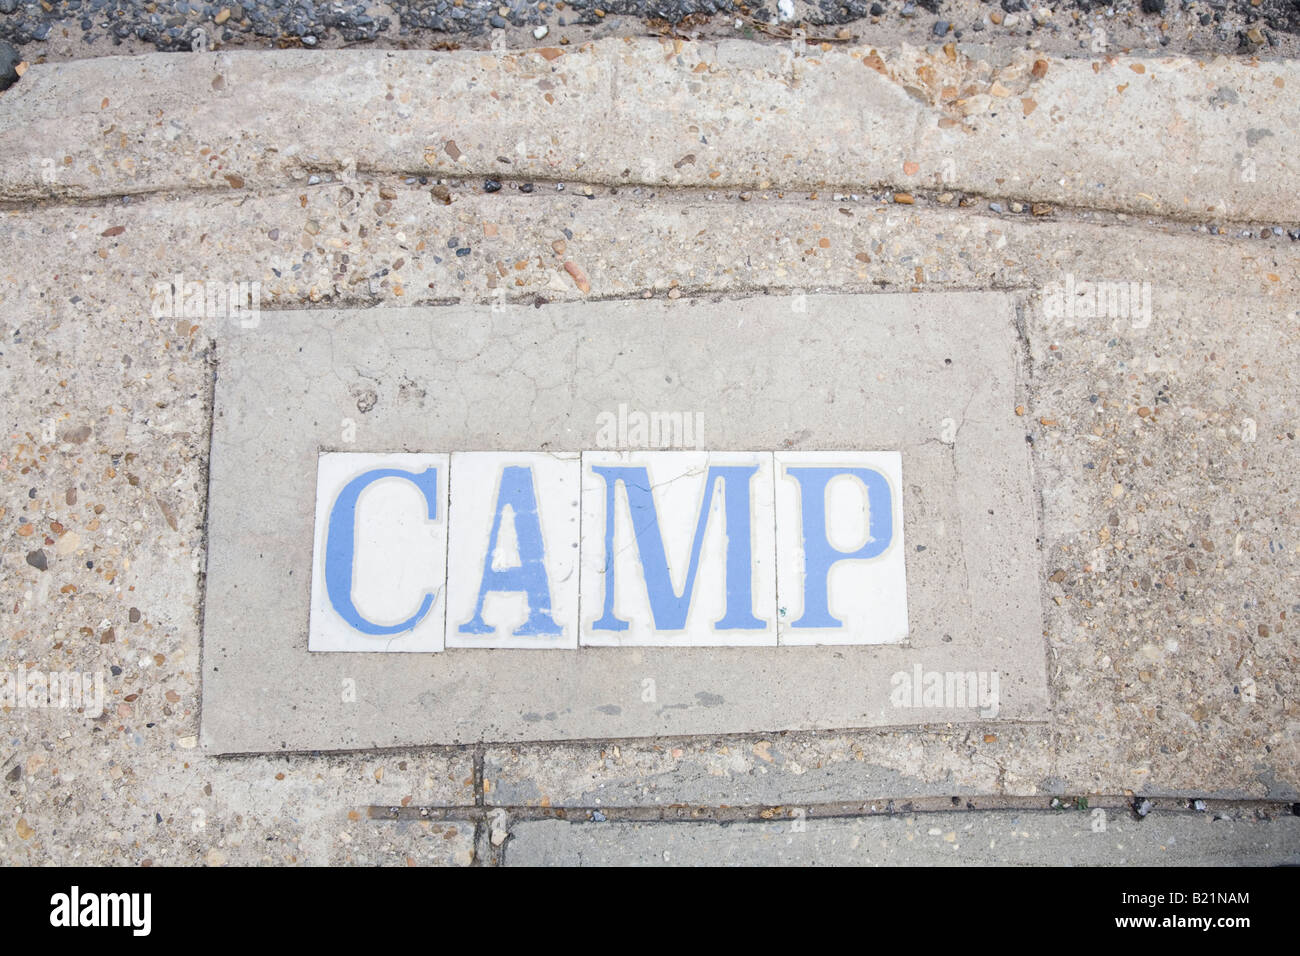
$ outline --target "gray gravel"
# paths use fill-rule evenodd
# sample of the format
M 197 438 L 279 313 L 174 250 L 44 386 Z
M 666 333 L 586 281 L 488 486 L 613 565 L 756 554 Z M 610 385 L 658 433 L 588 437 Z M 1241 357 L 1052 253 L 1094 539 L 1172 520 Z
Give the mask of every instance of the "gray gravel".
M 496 32 L 519 33 L 530 41 L 537 26 L 548 26 L 547 43 L 561 42 L 561 31 L 599 29 L 625 33 L 662 32 L 671 29 L 699 34 L 714 31 L 781 34 L 798 25 L 833 37 L 834 28 L 852 24 L 855 35 L 869 36 L 892 25 L 916 32 L 920 43 L 942 36 L 958 40 L 991 27 L 1020 36 L 1073 34 L 1083 46 L 1098 22 L 1147 33 L 1153 45 L 1218 52 L 1267 52 L 1300 33 L 1300 4 L 1295 0 L 1264 0 L 1256 7 L 1248 0 L 1124 0 L 1111 4 L 1080 0 L 1050 4 L 1056 17 L 1039 24 L 1031 14 L 1041 4 L 1015 0 L 794 0 L 792 17 L 782 18 L 775 1 L 751 5 L 731 0 L 583 0 L 541 5 L 535 0 L 465 0 L 459 7 L 451 0 L 398 0 L 379 8 L 356 2 L 315 3 L 310 0 L 266 0 L 260 3 L 200 2 L 189 0 L 53 0 L 47 3 L 0 0 L 0 37 L 18 46 L 70 38 L 83 46 L 64 55 L 114 52 L 104 45 L 177 51 L 203 47 L 339 46 L 378 42 L 399 46 L 484 45 Z
M 7 89 L 18 80 L 19 76 L 15 68 L 22 58 L 15 47 L 5 41 L 0 41 L 0 90 Z M 1 4 L 6 0 L 0 0 Z

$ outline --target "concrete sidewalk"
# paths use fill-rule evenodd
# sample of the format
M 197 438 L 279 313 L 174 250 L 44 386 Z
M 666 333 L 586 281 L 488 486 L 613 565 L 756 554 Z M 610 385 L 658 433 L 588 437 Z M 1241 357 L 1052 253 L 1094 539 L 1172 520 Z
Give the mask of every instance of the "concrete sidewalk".
M 612 39 L 579 48 L 514 54 L 359 51 L 152 56 L 34 65 L 0 100 L 0 541 L 0 670 L 105 672 L 109 701 L 104 718 L 6 705 L 0 746 L 5 802 L 0 851 L 5 862 L 182 863 L 500 862 L 486 818 L 391 823 L 369 817 L 368 806 L 517 808 L 792 805 L 930 797 L 1035 800 L 1044 812 L 1010 828 L 1001 813 L 929 824 L 923 816 L 810 821 L 804 844 L 755 823 L 518 822 L 502 857 L 508 863 L 581 861 L 916 862 L 1295 862 L 1300 836 L 1283 815 L 1300 798 L 1295 477 L 1300 406 L 1300 246 L 1294 61 L 1117 57 L 1067 60 L 1033 53 L 996 68 L 964 48 L 830 49 Z M 178 274 L 195 281 L 260 281 L 263 310 L 525 303 L 541 323 L 556 300 L 744 298 L 770 294 L 1001 290 L 1015 297 L 1028 380 L 1019 415 L 1033 455 L 1050 710 L 1047 722 L 553 743 L 213 758 L 198 746 L 205 519 L 213 379 L 229 329 L 219 320 L 156 315 L 154 289 Z M 1094 842 L 1085 818 L 1046 815 L 1052 796 L 1126 804 L 1135 796 L 1255 800 L 1268 821 L 1153 816 Z M 1061 290 L 1089 281 L 1149 284 L 1150 316 L 1063 312 Z
M 545 821 L 513 825 L 502 855 L 502 865 L 513 866 L 758 866 L 781 865 L 810 866 L 1221 866 L 1300 865 L 1300 822 L 1295 817 L 1234 821 L 1184 815 L 1154 815 L 1142 821 L 1076 813 L 988 811 L 977 813 L 906 814 L 818 821 L 716 825 L 707 823 L 639 824 Z

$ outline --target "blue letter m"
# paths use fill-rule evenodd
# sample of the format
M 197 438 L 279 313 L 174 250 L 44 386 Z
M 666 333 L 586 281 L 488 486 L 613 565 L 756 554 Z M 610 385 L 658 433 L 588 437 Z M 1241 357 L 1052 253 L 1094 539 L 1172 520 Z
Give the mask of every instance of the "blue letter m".
M 682 593 L 673 588 L 647 467 L 593 466 L 593 471 L 604 479 L 606 491 L 605 526 L 605 595 L 603 616 L 592 625 L 596 630 L 626 631 L 630 624 L 614 615 L 615 582 L 614 543 L 616 489 L 619 482 L 625 487 L 649 601 L 656 630 L 680 630 L 685 627 L 692 599 L 703 541 L 716 482 L 723 482 L 724 514 L 726 534 L 725 615 L 714 625 L 719 629 L 763 629 L 767 625 L 752 615 L 752 580 L 750 482 L 759 466 L 709 466 L 703 498 L 695 530 L 688 569 Z

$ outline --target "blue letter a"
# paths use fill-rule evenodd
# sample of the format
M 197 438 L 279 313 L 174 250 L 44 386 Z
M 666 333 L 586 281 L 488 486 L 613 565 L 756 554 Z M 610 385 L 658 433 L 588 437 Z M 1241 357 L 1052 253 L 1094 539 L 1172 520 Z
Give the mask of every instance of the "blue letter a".
M 562 633 L 562 628 L 553 621 L 549 584 L 544 561 L 544 544 L 542 538 L 531 467 L 509 466 L 503 469 L 494 519 L 489 538 L 482 579 L 474 617 L 459 627 L 459 632 L 466 634 L 492 634 L 496 629 L 483 622 L 482 613 L 487 592 L 525 592 L 528 601 L 529 618 L 513 632 L 514 636 L 553 635 Z M 497 548 L 503 513 L 506 506 L 511 507 L 521 565 L 498 571 L 492 567 L 494 554 Z

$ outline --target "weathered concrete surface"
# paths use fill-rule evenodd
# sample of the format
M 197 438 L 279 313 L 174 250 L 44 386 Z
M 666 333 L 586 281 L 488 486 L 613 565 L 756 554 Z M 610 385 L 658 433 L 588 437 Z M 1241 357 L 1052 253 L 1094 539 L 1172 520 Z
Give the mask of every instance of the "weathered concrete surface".
M 838 820 L 810 820 L 721 826 L 707 823 L 642 824 L 541 821 L 516 823 L 505 846 L 504 865 L 541 866 L 703 866 L 722 865 L 981 866 L 998 865 L 1259 866 L 1300 864 L 1300 818 L 1217 820 L 1206 814 L 1152 814 L 1140 821 L 1121 814 L 1108 815 L 1104 831 L 1095 833 L 1091 814 L 1075 812 L 990 811 L 906 815 Z
M 92 721 L 72 712 L 14 710 L 4 716 L 4 825 L 0 832 L 0 856 L 10 865 L 66 864 L 71 865 L 365 865 L 444 864 L 467 865 L 473 858 L 473 823 L 408 821 L 378 831 L 357 808 L 375 799 L 395 805 L 413 801 L 435 805 L 460 805 L 473 801 L 472 755 L 453 753 L 347 755 L 334 757 L 254 758 L 216 763 L 204 757 L 194 735 L 176 736 L 195 720 L 194 695 L 186 673 L 150 674 L 151 669 L 130 662 L 121 676 L 152 689 L 133 704 L 120 703 L 116 694 L 104 719 Z M 113 659 L 122 661 L 169 645 L 145 625 L 143 637 L 122 635 Z M 187 696 L 171 709 L 161 687 L 185 688 Z
M 1300 789 L 1300 666 L 1295 645 L 1297 364 L 1300 257 L 1286 239 L 1237 239 L 1192 232 L 1186 223 L 1063 212 L 1036 220 L 921 199 L 912 207 L 754 190 L 748 203 L 721 189 L 714 200 L 673 191 L 579 199 L 580 187 L 485 195 L 452 183 L 449 205 L 431 202 L 428 190 L 379 174 L 294 188 L 158 195 L 128 203 L 16 205 L 0 214 L 0 637 L 0 667 L 107 671 L 110 718 L 93 723 L 67 713 L 14 710 L 3 715 L 0 851 L 6 861 L 200 859 L 220 839 L 242 841 L 231 861 L 261 859 L 269 835 L 331 834 L 307 860 L 329 862 L 370 837 L 347 813 L 361 804 L 399 802 L 430 777 L 444 782 L 414 795 L 431 804 L 472 803 L 472 754 L 458 752 L 216 761 L 184 746 L 198 735 L 199 617 L 215 319 L 154 318 L 149 309 L 153 284 L 180 272 L 199 280 L 264 280 L 263 307 L 403 305 L 457 301 L 584 299 L 562 263 L 581 265 L 594 298 L 805 291 L 1000 289 L 1027 293 L 1022 332 L 1032 361 L 1023 419 L 1040 481 L 1044 600 L 1053 713 L 1047 728 L 782 735 L 492 748 L 485 756 L 484 793 L 526 802 L 670 802 L 675 788 L 693 799 L 782 801 L 782 794 L 844 796 L 847 790 L 982 793 L 1207 793 L 1295 800 Z M 1041 311 L 1041 290 L 1066 274 L 1152 283 L 1152 322 L 1050 320 Z M 41 140 L 19 152 L 26 182 L 39 181 Z M 421 775 L 398 796 L 374 778 L 397 779 L 401 761 Z M 277 772 L 316 783 L 286 805 Z M 311 122 L 344 130 L 356 116 L 315 113 Z M 380 838 L 401 862 L 406 841 L 391 828 Z M 192 809 L 205 809 L 208 830 L 193 833 Z M 21 84 L 0 97 L 6 118 Z M 1295 190 L 1268 195 L 1280 211 Z M 41 550 L 47 571 L 27 560 Z
M 11 198 L 92 198 L 186 189 L 255 190 L 346 169 L 430 176 L 735 189 L 925 189 L 1176 217 L 1294 223 L 1300 218 L 1300 165 L 1284 144 L 1300 132 L 1293 103 L 1300 72 L 1294 63 L 1217 58 L 1208 64 L 1184 57 L 1050 60 L 1029 50 L 996 69 L 950 45 L 941 50 L 814 46 L 804 53 L 734 40 L 705 43 L 613 38 L 576 47 L 502 53 L 337 51 L 150 56 L 35 66 L 5 98 L 0 121 L 0 193 Z
M 1035 721 L 1047 716 L 1035 512 L 1027 448 L 1014 409 L 1023 398 L 1014 302 L 1006 294 L 764 297 L 714 302 L 691 299 L 526 307 L 264 313 L 255 329 L 229 329 L 217 342 L 219 364 L 210 465 L 202 742 L 216 752 L 333 749 L 489 741 L 643 737 L 1002 720 Z M 638 409 L 678 409 L 704 417 L 707 449 L 884 449 L 901 451 L 910 637 L 903 645 L 744 648 L 590 647 L 574 653 L 460 648 L 436 655 L 308 654 L 306 629 L 314 527 L 316 462 L 319 451 L 591 450 L 597 448 L 598 416 L 622 403 Z M 900 708 L 891 704 L 891 674 L 924 671 L 998 673 L 998 699 L 988 714 L 973 701 L 936 708 Z M 335 690 L 351 680 L 356 699 L 343 701 Z M 602 600 L 598 591 L 581 596 L 584 608 Z M 340 438 L 344 421 L 353 422 L 352 439 Z

